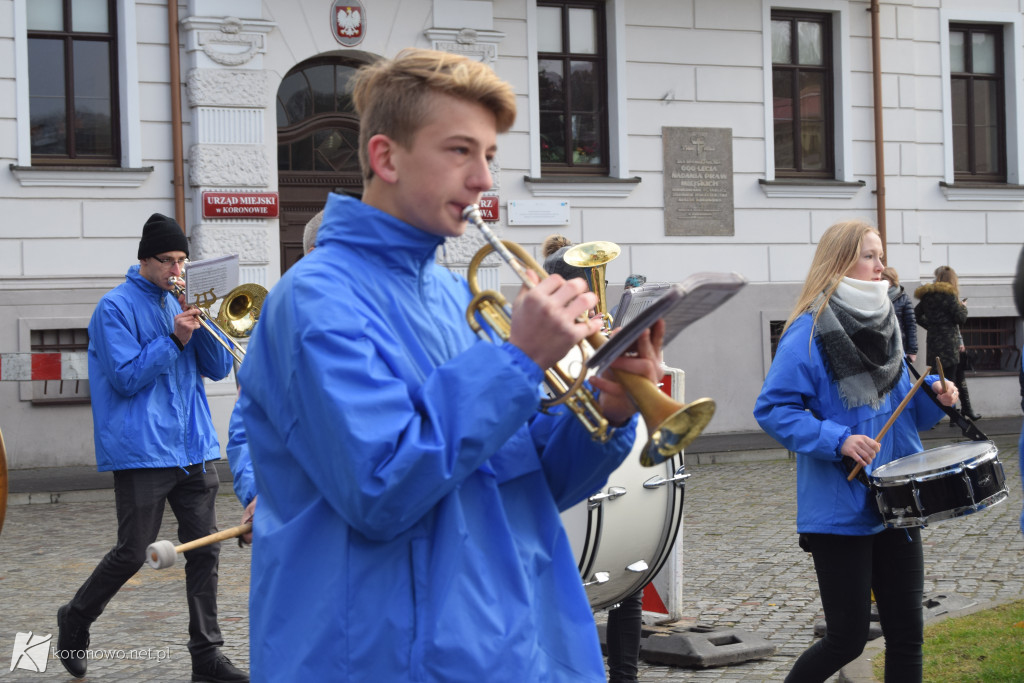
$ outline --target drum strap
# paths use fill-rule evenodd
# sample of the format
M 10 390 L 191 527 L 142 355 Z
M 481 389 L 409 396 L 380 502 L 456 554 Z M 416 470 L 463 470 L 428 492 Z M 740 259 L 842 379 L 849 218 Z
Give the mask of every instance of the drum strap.
M 927 394 L 935 404 L 939 406 L 961 430 L 965 437 L 974 441 L 988 441 L 989 439 L 972 421 L 955 408 L 950 406 L 946 406 L 940 402 L 932 388 L 925 382 L 921 387 Z M 920 375 L 911 363 L 906 364 L 913 376 L 917 379 Z

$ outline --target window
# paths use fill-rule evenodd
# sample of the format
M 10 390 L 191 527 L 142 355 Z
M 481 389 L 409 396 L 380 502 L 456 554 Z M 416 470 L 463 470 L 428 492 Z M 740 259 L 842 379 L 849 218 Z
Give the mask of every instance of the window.
M 960 328 L 967 356 L 966 370 L 970 373 L 999 374 L 1017 374 L 1019 370 L 1020 352 L 1016 337 L 1016 317 L 972 317 Z
M 609 175 L 609 167 L 607 69 L 604 1 L 537 2 L 537 25 L 540 140 L 542 173 Z
M 117 165 L 120 158 L 118 119 L 115 14 L 111 0 L 32 0 L 27 7 L 30 131 L 32 164 L 86 163 L 90 165 Z
M 782 334 L 785 323 L 785 320 L 772 320 L 769 322 L 770 354 L 771 360 L 775 357 Z
M 1006 157 L 1002 28 L 997 26 L 966 24 L 950 24 L 949 49 L 952 115 L 954 179 L 993 182 L 1006 182 Z
M 279 88 L 276 106 L 278 131 L 278 171 L 307 171 L 360 174 L 358 154 L 358 121 L 347 83 L 358 67 L 346 64 L 307 62 L 301 68 L 288 74 Z
M 827 15 L 806 13 L 773 11 L 771 17 L 772 86 L 775 169 L 777 177 L 798 177 L 831 178 L 835 177 L 833 80 L 831 23 Z
M 90 403 L 89 380 L 65 380 L 41 380 L 32 382 L 32 404 L 53 404 Z M 88 351 L 88 330 L 80 328 L 73 329 L 35 329 L 30 331 L 31 351 L 37 352 Z

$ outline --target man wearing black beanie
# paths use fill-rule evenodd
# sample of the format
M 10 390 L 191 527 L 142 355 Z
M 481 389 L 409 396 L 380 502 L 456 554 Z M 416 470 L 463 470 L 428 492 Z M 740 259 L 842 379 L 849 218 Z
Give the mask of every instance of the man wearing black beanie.
M 88 357 L 98 471 L 113 471 L 118 530 L 116 542 L 69 602 L 59 608 L 57 655 L 67 671 L 77 678 L 86 675 L 89 628 L 117 592 L 143 565 L 147 546 L 157 539 L 166 502 L 170 504 L 178 523 L 178 538 L 184 543 L 216 532 L 215 501 L 220 482 L 213 461 L 220 459 L 220 450 L 204 388 L 204 376 L 216 381 L 227 376 L 233 366 L 230 354 L 207 332 L 193 334 L 199 326 L 197 308 L 184 308 L 184 300 L 173 295 L 174 282 L 181 277 L 190 250 L 184 233 L 175 220 L 155 212 L 145 223 L 138 249 L 139 263 L 128 268 L 126 281 L 102 297 L 90 319 Z M 192 681 L 247 683 L 248 675 L 235 667 L 219 649 L 223 642 L 217 619 L 217 587 L 219 543 L 185 552 L 186 595 L 189 609 L 189 650 L 192 660 Z

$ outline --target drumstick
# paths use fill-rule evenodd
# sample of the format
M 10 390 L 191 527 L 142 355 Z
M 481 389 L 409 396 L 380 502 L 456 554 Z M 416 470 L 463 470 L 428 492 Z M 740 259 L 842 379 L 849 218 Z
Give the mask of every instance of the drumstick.
M 931 368 L 927 367 L 898 406 L 874 439 L 877 443 L 885 434 L 905 407 L 911 398 L 921 385 Z M 860 471 L 864 464 L 858 463 L 848 476 L 847 481 L 851 481 Z
M 947 391 L 947 387 L 943 369 L 939 355 L 935 359 L 936 366 L 940 379 L 943 394 Z

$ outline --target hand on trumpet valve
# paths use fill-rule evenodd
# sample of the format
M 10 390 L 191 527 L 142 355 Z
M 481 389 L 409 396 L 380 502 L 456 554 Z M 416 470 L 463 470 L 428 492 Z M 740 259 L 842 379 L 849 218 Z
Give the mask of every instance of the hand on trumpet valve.
M 552 275 L 535 283 L 533 287 L 522 287 L 513 304 L 509 340 L 542 368 L 547 369 L 563 358 L 578 342 L 601 329 L 601 319 L 589 319 L 587 312 L 597 304 L 597 296 L 589 292 L 585 281 L 577 278 L 567 281 L 557 275 Z
M 631 348 L 611 364 L 608 368 L 645 377 L 656 384 L 662 379 L 662 344 L 665 328 L 664 321 L 660 320 L 655 325 L 644 331 Z M 637 406 L 627 393 L 623 386 L 611 378 L 611 373 L 606 371 L 600 375 L 596 375 L 590 378 L 591 384 L 600 391 L 599 404 L 601 411 L 613 426 L 620 426 L 630 419 L 637 410 Z

